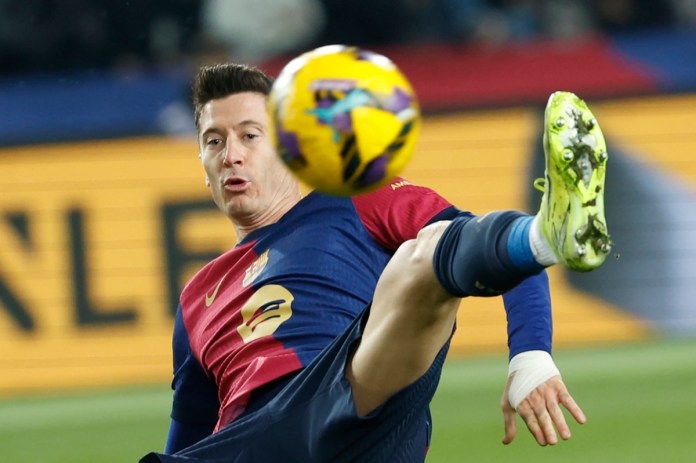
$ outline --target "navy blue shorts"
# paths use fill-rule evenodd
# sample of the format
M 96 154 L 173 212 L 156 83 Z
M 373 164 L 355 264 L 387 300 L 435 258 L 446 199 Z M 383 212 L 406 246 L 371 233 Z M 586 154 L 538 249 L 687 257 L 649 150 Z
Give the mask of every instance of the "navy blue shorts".
M 370 310 L 366 310 L 308 366 L 288 382 L 277 395 L 264 406 L 239 418 L 220 431 L 173 455 L 149 454 L 140 463 L 160 462 L 169 463 L 262 463 L 289 462 L 308 463 L 371 462 L 408 463 L 423 462 L 430 442 L 431 426 L 429 404 L 436 390 L 449 344 L 444 346 L 427 372 L 414 383 L 396 393 L 377 409 L 364 418 L 357 415 L 349 382 L 345 377 L 345 368 L 356 343 L 360 338 Z

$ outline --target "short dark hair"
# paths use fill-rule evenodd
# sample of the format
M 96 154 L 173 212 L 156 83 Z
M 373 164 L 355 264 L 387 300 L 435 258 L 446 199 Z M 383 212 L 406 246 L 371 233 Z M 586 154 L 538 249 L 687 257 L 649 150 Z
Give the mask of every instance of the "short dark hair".
M 226 97 L 233 94 L 245 92 L 257 92 L 265 95 L 269 94 L 273 83 L 273 79 L 257 68 L 252 66 L 231 63 L 202 66 L 198 73 L 193 84 L 193 97 L 194 113 L 196 129 L 198 130 L 200 117 L 203 106 L 212 100 Z

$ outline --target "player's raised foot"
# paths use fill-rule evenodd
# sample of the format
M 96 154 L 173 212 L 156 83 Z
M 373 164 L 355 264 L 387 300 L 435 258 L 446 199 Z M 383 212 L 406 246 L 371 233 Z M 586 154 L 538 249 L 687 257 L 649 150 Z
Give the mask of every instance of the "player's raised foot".
M 608 157 L 605 141 L 601 129 L 585 102 L 571 92 L 555 92 L 550 97 L 545 110 L 544 134 L 543 139 L 546 163 L 545 178 L 536 180 L 535 186 L 544 192 L 539 217 L 542 230 L 560 263 L 575 271 L 589 271 L 601 266 L 611 249 L 611 242 L 607 229 L 604 213 L 604 189 L 606 165 Z

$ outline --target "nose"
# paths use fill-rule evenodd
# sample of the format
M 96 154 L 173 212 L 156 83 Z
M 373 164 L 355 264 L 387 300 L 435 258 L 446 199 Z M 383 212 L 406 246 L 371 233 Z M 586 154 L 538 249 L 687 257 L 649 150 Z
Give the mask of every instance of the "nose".
M 233 143 L 227 143 L 225 149 L 223 153 L 223 166 L 230 167 L 234 165 L 241 165 L 244 161 L 244 154 L 242 149 Z

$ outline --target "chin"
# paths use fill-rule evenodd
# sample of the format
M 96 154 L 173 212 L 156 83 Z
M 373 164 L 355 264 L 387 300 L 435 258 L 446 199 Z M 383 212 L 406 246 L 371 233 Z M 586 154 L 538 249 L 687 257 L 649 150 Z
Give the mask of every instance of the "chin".
M 248 215 L 252 212 L 249 204 L 247 204 L 247 201 L 243 201 L 242 198 L 236 198 L 232 200 L 227 202 L 224 210 L 227 216 L 231 218 L 244 216 Z

